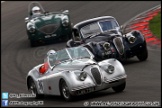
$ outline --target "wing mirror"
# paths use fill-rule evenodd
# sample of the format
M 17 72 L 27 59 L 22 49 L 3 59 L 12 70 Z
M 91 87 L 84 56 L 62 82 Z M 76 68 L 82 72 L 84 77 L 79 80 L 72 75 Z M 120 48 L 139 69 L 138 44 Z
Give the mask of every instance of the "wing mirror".
M 61 13 L 68 14 L 69 12 L 69 10 L 66 10 Z
M 25 23 L 28 23 L 29 22 L 29 18 L 27 16 L 25 19 Z

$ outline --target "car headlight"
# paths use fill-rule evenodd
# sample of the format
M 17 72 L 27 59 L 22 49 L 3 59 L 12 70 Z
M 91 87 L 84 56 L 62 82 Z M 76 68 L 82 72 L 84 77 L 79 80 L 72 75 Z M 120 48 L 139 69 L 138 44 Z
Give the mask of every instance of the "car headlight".
M 103 46 L 105 50 L 109 50 L 110 48 L 110 43 L 106 42 L 103 44 Z
M 67 15 L 65 15 L 61 18 L 62 20 L 62 25 L 64 26 L 68 26 L 69 24 L 69 19 Z
M 81 72 L 79 76 L 79 80 L 84 81 L 86 79 L 87 75 L 87 73 L 85 72 Z
M 68 26 L 69 22 L 67 18 L 63 19 L 62 22 L 63 26 Z
M 135 42 L 136 38 L 134 37 L 136 36 L 130 35 L 128 36 L 127 37 L 127 38 L 129 42 L 130 44 L 131 42 L 131 44 Z
M 108 73 L 112 74 L 113 73 L 115 68 L 114 67 L 113 65 L 108 65 L 107 70 Z
M 35 32 L 35 29 L 34 25 L 30 25 L 28 29 L 30 33 L 31 31 L 31 33 Z

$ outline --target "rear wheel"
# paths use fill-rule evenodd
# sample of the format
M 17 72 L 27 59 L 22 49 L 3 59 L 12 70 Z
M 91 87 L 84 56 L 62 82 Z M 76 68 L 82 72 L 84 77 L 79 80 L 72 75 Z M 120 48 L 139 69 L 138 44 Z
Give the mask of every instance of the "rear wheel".
M 126 82 L 123 83 L 117 86 L 112 87 L 112 89 L 116 92 L 121 92 L 125 89 L 126 83 Z
M 67 101 L 71 101 L 72 99 L 72 95 L 71 95 L 68 87 L 65 81 L 63 79 L 60 84 L 60 92 L 63 98 Z
M 30 78 L 29 81 L 29 91 L 37 97 L 34 98 L 40 99 L 38 98 L 43 98 L 45 96 L 43 95 L 38 94 L 36 86 L 32 78 Z
M 138 55 L 137 53 L 137 58 L 141 61 L 145 61 L 148 57 L 148 51 L 146 47 L 144 50 L 142 50 Z

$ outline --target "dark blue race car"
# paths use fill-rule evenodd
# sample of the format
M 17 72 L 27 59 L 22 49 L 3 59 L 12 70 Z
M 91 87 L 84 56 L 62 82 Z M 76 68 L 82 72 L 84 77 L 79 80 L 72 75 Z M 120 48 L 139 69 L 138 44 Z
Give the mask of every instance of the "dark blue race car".
M 95 56 L 95 58 L 97 61 L 109 58 L 116 58 L 119 60 L 125 60 L 132 57 L 137 56 L 137 58 L 141 61 L 143 61 L 147 59 L 148 57 L 147 45 L 144 37 L 141 33 L 140 31 L 136 31 L 136 30 L 126 33 L 123 33 L 122 31 L 122 27 L 120 26 L 119 25 L 115 18 L 111 16 L 101 16 L 103 17 L 99 17 L 83 21 L 76 24 L 73 28 L 73 34 L 72 39 L 70 39 L 67 43 L 67 47 L 72 47 L 82 45 L 88 48 Z

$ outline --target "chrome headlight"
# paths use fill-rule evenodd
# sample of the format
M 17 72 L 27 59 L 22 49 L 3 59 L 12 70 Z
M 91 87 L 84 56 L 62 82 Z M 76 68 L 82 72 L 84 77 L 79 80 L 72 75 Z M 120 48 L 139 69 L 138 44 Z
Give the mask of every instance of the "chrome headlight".
M 30 33 L 31 31 L 31 33 L 35 32 L 35 26 L 33 25 L 29 25 L 28 29 Z
M 136 36 L 130 35 L 128 36 L 127 37 L 127 38 L 129 42 L 130 44 L 131 42 L 131 44 L 135 42 L 136 38 L 134 37 Z
M 114 71 L 115 67 L 112 65 L 108 65 L 107 70 L 108 73 L 112 74 Z
M 109 50 L 110 48 L 110 43 L 106 42 L 103 44 L 103 46 L 105 50 Z
M 79 76 L 78 76 L 81 81 L 84 81 L 86 79 L 87 75 L 87 73 L 85 72 L 81 72 Z
M 68 17 L 64 17 L 62 20 L 63 27 L 64 26 L 68 26 L 69 24 L 69 22 Z

